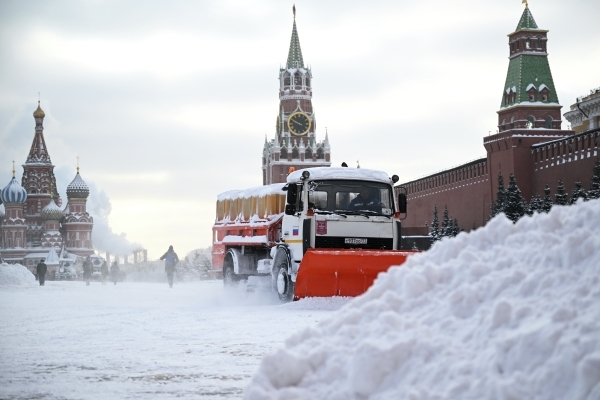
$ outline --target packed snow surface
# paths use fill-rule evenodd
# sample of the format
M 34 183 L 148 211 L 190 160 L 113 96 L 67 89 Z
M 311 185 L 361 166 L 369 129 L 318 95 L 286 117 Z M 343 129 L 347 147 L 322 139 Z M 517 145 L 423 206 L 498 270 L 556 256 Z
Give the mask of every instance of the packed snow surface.
M 0 266 L 0 287 L 3 286 L 15 285 L 18 286 L 35 286 L 36 284 L 34 275 L 30 272 L 27 268 L 20 264 L 10 264 L 2 263 Z
M 430 251 L 412 257 L 402 266 L 381 275 L 366 294 L 351 301 L 331 317 L 290 337 L 282 348 L 264 358 L 245 394 L 246 399 L 591 399 L 600 400 L 600 199 L 567 207 L 554 207 L 550 213 L 523 218 L 514 224 L 502 215 L 478 230 L 436 243 Z
M 0 285 L 0 399 L 171 399 L 175 398 L 202 399 L 240 399 L 263 356 L 282 346 L 285 338 L 327 317 L 348 302 L 349 298 L 311 299 L 283 305 L 270 293 L 246 293 L 243 283 L 234 291 L 225 291 L 222 281 L 176 282 L 172 290 L 164 283 L 120 282 L 116 285 L 93 282 L 87 287 L 83 281 L 47 281 L 43 287 L 35 282 L 32 274 L 21 267 L 0 265 L 0 271 L 12 271 L 13 278 L 25 270 L 31 285 Z

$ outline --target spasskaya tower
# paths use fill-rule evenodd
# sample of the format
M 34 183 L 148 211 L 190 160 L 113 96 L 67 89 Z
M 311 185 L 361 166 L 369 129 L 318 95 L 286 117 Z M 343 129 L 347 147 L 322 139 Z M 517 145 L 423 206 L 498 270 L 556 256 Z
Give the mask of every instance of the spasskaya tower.
M 330 147 L 327 132 L 323 141 L 317 143 L 316 134 L 316 118 L 312 103 L 312 71 L 304 63 L 296 23 L 296 11 L 293 7 L 294 21 L 286 66 L 279 71 L 279 108 L 275 128 L 275 138 L 270 141 L 265 140 L 262 159 L 263 179 L 263 185 L 284 182 L 291 167 L 298 169 L 316 167 L 330 166 Z

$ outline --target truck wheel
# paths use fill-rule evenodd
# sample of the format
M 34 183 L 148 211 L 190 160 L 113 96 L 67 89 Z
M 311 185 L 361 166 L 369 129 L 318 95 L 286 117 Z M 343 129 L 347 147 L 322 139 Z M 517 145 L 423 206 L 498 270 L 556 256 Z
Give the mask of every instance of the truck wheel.
M 237 280 L 232 266 L 226 266 L 223 273 L 223 281 L 224 285 L 226 288 L 230 288 L 234 286 L 237 282 Z
M 294 291 L 294 283 L 288 273 L 287 263 L 283 262 L 280 266 L 276 278 L 276 287 L 278 295 L 280 300 L 284 302 L 289 302 L 293 299 Z

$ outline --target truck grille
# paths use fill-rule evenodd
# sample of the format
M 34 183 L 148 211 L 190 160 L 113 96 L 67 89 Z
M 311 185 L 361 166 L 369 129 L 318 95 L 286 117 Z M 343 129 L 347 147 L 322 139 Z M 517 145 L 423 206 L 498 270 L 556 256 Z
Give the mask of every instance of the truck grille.
M 352 244 L 346 243 L 346 237 L 319 236 L 315 236 L 315 248 L 344 248 L 351 249 L 349 248 L 372 249 L 384 249 L 389 250 L 393 249 L 393 238 L 359 238 L 368 240 L 366 244 Z

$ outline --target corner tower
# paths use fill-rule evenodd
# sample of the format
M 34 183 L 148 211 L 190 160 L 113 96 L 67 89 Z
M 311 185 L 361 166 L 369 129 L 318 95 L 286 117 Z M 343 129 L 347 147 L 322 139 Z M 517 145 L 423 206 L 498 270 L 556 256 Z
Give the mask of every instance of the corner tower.
M 548 60 L 547 45 L 548 47 L 547 30 L 539 29 L 527 4 L 515 31 L 509 34 L 509 63 L 507 75 L 502 95 L 502 100 L 498 116 L 498 128 L 499 132 L 515 129 L 532 128 L 561 129 L 561 107 L 559 103 Z
M 330 148 L 327 133 L 323 142 L 318 142 L 316 138 L 316 119 L 312 103 L 312 71 L 304 63 L 296 23 L 296 11 L 294 6 L 293 11 L 294 17 L 292 33 L 286 65 L 279 72 L 279 108 L 275 128 L 275 138 L 270 141 L 265 140 L 262 159 L 263 179 L 263 184 L 268 184 L 284 182 L 291 166 L 297 169 L 304 168 L 330 166 Z
M 487 158 L 490 192 L 495 195 L 498 175 L 502 174 L 505 178 L 514 173 L 524 197 L 528 202 L 534 193 L 534 172 L 535 168 L 532 164 L 533 147 L 540 143 L 566 137 L 572 134 L 572 131 L 561 129 L 561 109 L 548 62 L 547 45 L 547 30 L 539 29 L 527 4 L 515 31 L 509 34 L 509 63 L 507 75 L 502 94 L 502 100 L 498 116 L 498 133 L 484 137 L 483 142 L 487 152 Z

